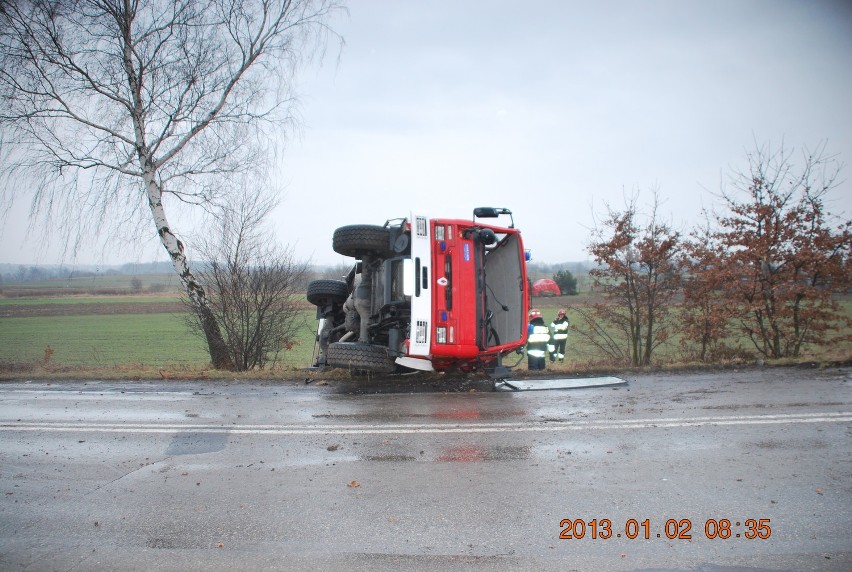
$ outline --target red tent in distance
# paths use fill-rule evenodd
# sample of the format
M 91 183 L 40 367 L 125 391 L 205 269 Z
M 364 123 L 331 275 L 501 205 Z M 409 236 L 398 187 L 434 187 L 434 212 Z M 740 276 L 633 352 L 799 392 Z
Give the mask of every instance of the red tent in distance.
M 547 278 L 541 279 L 534 282 L 532 286 L 532 296 L 557 296 L 561 295 L 560 288 L 554 280 Z

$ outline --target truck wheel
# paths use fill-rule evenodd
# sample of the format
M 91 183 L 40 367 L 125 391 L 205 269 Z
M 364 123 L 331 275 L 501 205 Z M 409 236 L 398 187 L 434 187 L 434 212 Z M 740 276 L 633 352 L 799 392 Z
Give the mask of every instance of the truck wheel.
M 335 230 L 333 237 L 333 250 L 339 254 L 359 258 L 366 254 L 373 254 L 383 258 L 391 256 L 393 252 L 390 245 L 390 233 L 387 227 L 371 225 L 348 225 Z
M 387 347 L 360 342 L 337 342 L 329 344 L 326 354 L 326 363 L 330 366 L 362 371 L 381 373 L 391 373 L 395 371 L 396 367 L 394 360 L 389 354 Z
M 322 280 L 314 280 L 308 284 L 306 297 L 309 302 L 317 306 L 323 306 L 329 304 L 343 304 L 349 295 L 347 282 L 339 280 L 332 280 L 324 279 Z

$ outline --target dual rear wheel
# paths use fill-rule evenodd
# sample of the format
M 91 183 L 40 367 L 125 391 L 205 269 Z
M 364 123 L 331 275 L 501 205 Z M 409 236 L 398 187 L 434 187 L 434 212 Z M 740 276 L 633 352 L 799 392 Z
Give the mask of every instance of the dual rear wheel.
M 396 364 L 387 347 L 383 346 L 360 342 L 337 342 L 329 344 L 326 354 L 327 365 L 357 371 L 380 373 L 391 373 L 395 371 Z
M 387 347 L 361 342 L 334 342 L 329 344 L 325 352 L 326 365 L 333 367 L 344 368 L 354 371 L 380 373 L 393 373 L 396 369 L 396 364 Z M 336 229 L 333 236 L 333 249 L 336 253 L 361 259 L 368 254 L 382 258 L 394 255 L 390 240 L 390 230 L 386 227 L 371 225 L 349 225 Z M 346 281 L 336 280 L 315 280 L 308 285 L 307 298 L 310 303 L 320 307 L 328 305 L 342 305 L 349 296 L 349 289 Z

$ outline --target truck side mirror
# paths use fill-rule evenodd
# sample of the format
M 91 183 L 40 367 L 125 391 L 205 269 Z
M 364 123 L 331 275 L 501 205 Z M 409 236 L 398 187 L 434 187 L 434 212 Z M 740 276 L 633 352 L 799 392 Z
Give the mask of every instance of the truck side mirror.
M 491 207 L 479 207 L 474 209 L 473 213 L 475 218 L 496 218 L 500 215 L 495 208 Z
M 514 223 L 512 213 L 509 209 L 505 208 L 483 207 L 478 207 L 473 210 L 474 221 L 478 218 L 497 218 L 501 215 L 508 215 L 510 218 L 510 223 L 509 228 L 514 228 Z

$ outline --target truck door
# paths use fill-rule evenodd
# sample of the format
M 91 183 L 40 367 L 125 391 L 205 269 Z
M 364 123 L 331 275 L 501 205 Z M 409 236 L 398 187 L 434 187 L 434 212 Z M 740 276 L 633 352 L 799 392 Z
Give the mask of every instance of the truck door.
M 429 356 L 430 352 L 432 321 L 432 304 L 430 286 L 432 264 L 431 259 L 432 254 L 430 221 L 426 216 L 412 214 L 411 221 L 411 263 L 406 277 L 408 282 L 406 290 L 410 292 L 411 298 L 411 320 L 409 340 L 409 355 L 416 356 Z

